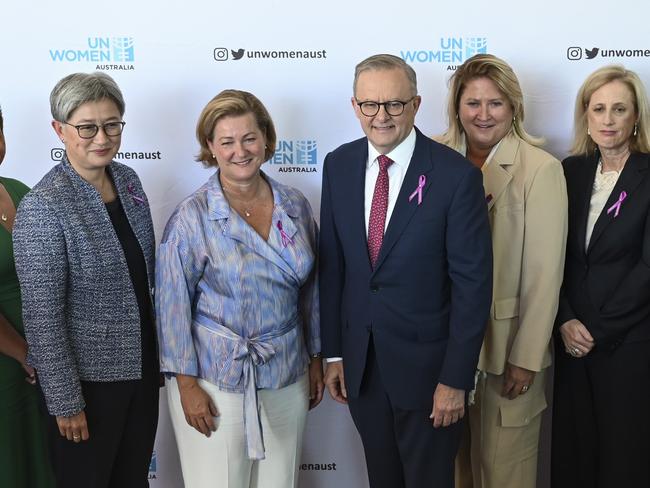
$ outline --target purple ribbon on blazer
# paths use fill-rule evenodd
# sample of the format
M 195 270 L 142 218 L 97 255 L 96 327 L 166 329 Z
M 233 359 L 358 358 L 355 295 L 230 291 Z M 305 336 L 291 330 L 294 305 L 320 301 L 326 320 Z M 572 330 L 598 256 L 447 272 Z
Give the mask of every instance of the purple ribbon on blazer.
M 411 194 L 408 200 L 409 202 L 413 200 L 416 195 L 418 198 L 418 207 L 422 202 L 422 191 L 426 183 L 426 176 L 424 175 L 420 175 L 419 178 L 418 185 L 414 192 Z
M 219 373 L 219 380 L 236 388 L 242 378 L 244 387 L 243 398 L 243 415 L 247 446 L 248 459 L 255 460 L 265 459 L 265 452 L 262 429 L 259 414 L 256 381 L 256 367 L 267 363 L 276 353 L 270 341 L 286 334 L 295 328 L 300 323 L 297 315 L 277 329 L 258 336 L 245 338 L 240 336 L 228 328 L 216 322 L 202 314 L 198 314 L 194 317 L 194 321 L 223 338 L 233 342 L 232 355 L 224 364 L 224 370 Z
M 146 202 L 146 198 L 136 195 L 134 185 L 130 182 L 127 186 L 127 190 L 128 192 L 131 196 L 135 203 L 142 205 Z
M 621 192 L 618 199 L 616 203 L 611 206 L 607 211 L 608 215 L 613 212 L 614 212 L 614 218 L 618 217 L 621 206 L 623 202 L 626 198 L 627 197 L 627 193 L 625 191 L 621 191 Z

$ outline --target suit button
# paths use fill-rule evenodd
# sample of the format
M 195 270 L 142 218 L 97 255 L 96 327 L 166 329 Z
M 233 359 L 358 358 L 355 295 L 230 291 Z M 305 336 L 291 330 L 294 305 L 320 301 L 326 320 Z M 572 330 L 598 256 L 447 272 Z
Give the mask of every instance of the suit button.
M 379 290 L 379 286 L 371 283 L 370 290 L 373 293 L 377 293 Z

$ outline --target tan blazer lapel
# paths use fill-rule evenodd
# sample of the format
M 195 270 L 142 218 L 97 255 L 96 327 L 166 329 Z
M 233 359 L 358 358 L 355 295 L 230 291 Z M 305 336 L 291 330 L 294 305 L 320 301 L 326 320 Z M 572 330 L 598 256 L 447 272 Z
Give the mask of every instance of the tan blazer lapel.
M 484 165 L 482 169 L 484 186 L 488 211 L 490 211 L 499 197 L 510 182 L 512 177 L 509 167 L 518 161 L 518 155 L 519 141 L 517 138 L 507 135 L 501 142 L 496 152 L 487 166 Z

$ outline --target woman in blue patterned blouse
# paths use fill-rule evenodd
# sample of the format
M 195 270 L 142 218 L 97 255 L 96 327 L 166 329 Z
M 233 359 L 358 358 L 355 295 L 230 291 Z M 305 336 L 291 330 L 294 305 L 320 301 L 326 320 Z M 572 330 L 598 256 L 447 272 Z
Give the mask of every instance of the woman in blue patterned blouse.
M 251 93 L 226 89 L 210 101 L 201 113 L 196 130 L 201 149 L 198 160 L 217 169 L 208 182 L 181 203 L 170 218 L 160 246 L 157 273 L 157 311 L 162 372 L 168 373 L 168 398 L 179 451 L 185 484 L 194 488 L 221 486 L 235 488 L 288 487 L 297 486 L 302 435 L 308 410 L 321 402 L 323 392 L 316 268 L 317 229 L 309 203 L 300 191 L 276 182 L 259 169 L 274 153 L 276 138 L 273 122 L 263 104 Z

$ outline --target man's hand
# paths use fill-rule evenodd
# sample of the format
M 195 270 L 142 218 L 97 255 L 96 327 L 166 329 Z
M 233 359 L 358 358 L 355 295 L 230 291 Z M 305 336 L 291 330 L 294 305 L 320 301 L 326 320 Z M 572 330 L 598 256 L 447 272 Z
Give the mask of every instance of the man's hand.
M 465 391 L 447 386 L 440 383 L 437 386 L 433 396 L 433 408 L 430 417 L 433 421 L 433 425 L 436 429 L 441 426 L 446 427 L 457 422 L 464 417 L 465 410 L 464 405 L 465 395 Z
M 504 375 L 504 382 L 501 395 L 512 400 L 516 398 L 521 394 L 525 394 L 533 383 L 535 375 L 534 371 L 529 370 L 507 363 Z
M 325 384 L 332 398 L 340 403 L 347 404 L 347 392 L 345 384 L 343 365 L 343 361 L 341 360 L 327 363 L 325 375 Z

